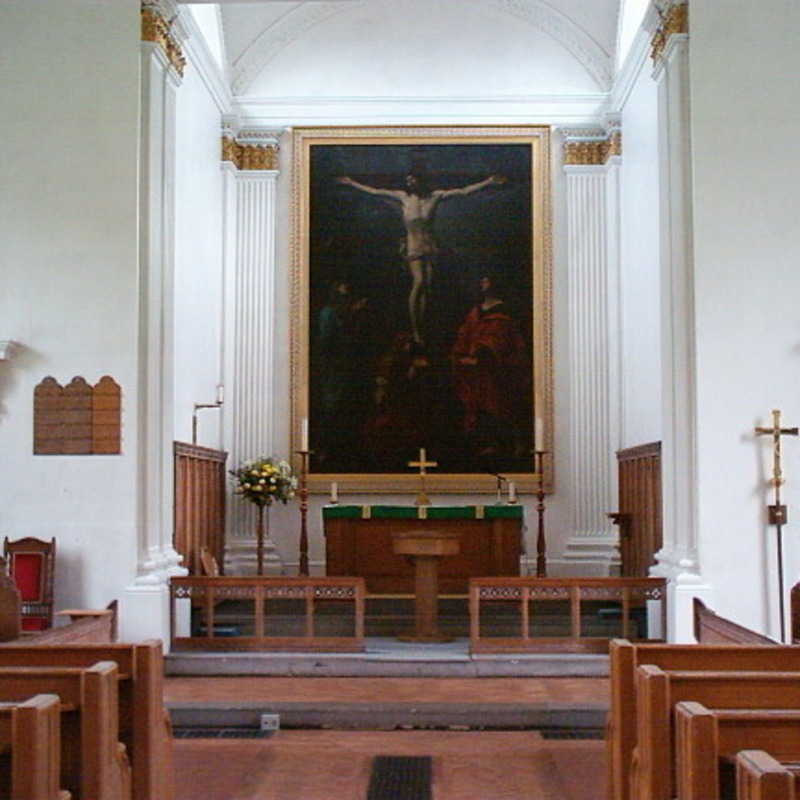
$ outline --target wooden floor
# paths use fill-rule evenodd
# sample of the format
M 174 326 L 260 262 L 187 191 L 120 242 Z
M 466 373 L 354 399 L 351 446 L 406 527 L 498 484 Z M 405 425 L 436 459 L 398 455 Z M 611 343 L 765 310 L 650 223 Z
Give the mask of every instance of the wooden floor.
M 280 800 L 299 797 L 305 800 L 364 800 L 374 755 L 420 755 L 433 757 L 433 800 L 601 800 L 605 797 L 603 740 L 551 740 L 536 731 L 380 730 L 282 730 L 269 739 L 176 739 L 177 800 Z M 603 703 L 608 701 L 608 680 L 601 678 L 509 678 L 459 679 L 206 677 L 166 679 L 166 702 L 287 701 L 320 702 L 410 702 L 495 703 Z

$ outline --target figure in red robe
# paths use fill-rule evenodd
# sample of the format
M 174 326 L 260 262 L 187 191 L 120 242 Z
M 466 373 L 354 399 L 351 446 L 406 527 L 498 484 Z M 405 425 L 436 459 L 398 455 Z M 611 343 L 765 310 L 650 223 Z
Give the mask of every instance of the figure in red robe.
M 517 325 L 489 276 L 480 278 L 481 302 L 470 310 L 458 331 L 452 351 L 455 391 L 464 408 L 463 430 L 476 444 L 479 455 L 513 455 L 520 444 L 518 436 L 522 422 L 521 416 L 527 395 L 530 371 L 526 345 Z

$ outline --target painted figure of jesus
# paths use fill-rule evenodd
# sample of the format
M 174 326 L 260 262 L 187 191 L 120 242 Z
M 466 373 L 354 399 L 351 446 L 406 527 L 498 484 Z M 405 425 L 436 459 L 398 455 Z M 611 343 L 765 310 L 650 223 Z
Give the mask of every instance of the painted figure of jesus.
M 412 172 L 406 176 L 406 190 L 397 190 L 378 188 L 366 185 L 346 176 L 337 179 L 339 183 L 369 194 L 386 198 L 395 203 L 401 213 L 406 232 L 405 249 L 405 258 L 412 280 L 408 303 L 413 342 L 420 348 L 424 346 L 424 322 L 428 297 L 437 250 L 433 227 L 434 215 L 439 203 L 451 197 L 469 195 L 489 186 L 504 183 L 506 179 L 495 174 L 475 183 L 451 189 L 431 189 L 422 174 Z

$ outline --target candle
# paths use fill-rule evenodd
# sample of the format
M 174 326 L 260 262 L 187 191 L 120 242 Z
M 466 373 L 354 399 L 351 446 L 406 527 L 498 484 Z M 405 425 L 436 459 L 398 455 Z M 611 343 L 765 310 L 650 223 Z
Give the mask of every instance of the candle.
M 217 405 L 222 405 L 224 401 L 224 384 L 218 384 L 216 388 L 217 390 L 216 399 Z
M 308 419 L 304 417 L 301 421 L 300 451 L 308 451 Z
M 338 501 L 338 482 L 332 482 L 330 489 L 330 500 L 331 504 L 336 504 Z
M 541 417 L 536 417 L 535 421 L 534 442 L 534 450 L 539 451 L 544 451 L 544 436 L 543 421 Z
M 508 503 L 515 503 L 517 499 L 515 481 L 508 481 Z

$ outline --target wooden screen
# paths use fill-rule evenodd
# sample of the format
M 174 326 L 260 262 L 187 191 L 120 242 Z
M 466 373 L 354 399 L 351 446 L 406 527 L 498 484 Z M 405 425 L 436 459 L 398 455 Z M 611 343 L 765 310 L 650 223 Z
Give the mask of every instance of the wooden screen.
M 174 544 L 176 551 L 184 557 L 183 563 L 193 575 L 202 575 L 201 550 L 206 547 L 220 565 L 224 563 L 226 461 L 227 452 L 175 441 L 174 447 L 175 502 L 174 511 Z
M 617 451 L 618 469 L 619 507 L 615 520 L 620 528 L 621 575 L 625 577 L 647 577 L 650 566 L 655 563 L 655 553 L 662 547 L 661 452 L 661 442 L 655 442 Z

